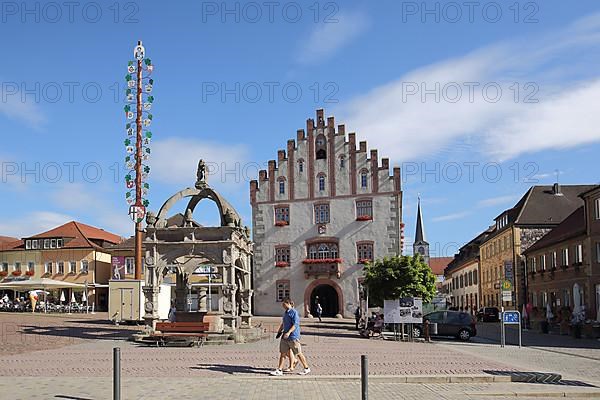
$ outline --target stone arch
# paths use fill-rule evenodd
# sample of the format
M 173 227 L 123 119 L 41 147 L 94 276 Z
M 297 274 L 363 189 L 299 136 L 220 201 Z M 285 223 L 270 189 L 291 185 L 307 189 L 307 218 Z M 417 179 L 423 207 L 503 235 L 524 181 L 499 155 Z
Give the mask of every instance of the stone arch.
M 304 295 L 304 313 L 306 318 L 310 313 L 310 309 L 311 305 L 310 303 L 311 299 L 311 295 L 314 289 L 321 285 L 328 285 L 332 287 L 336 291 L 338 299 L 338 305 L 339 313 L 343 315 L 344 311 L 344 301 L 343 292 L 340 286 L 334 281 L 330 279 L 316 279 L 309 284 L 305 290 Z
M 229 212 L 234 225 L 240 225 L 241 218 L 233 206 L 219 194 L 210 187 L 206 187 L 201 189 L 193 188 L 187 188 L 178 192 L 172 196 L 164 203 L 159 212 L 157 218 L 158 221 L 165 221 L 169 216 L 169 211 L 176 203 L 185 198 L 190 198 L 185 211 L 190 210 L 192 213 L 199 202 L 205 199 L 212 200 L 218 207 L 220 214 L 221 226 L 227 226 L 230 222 L 227 217 L 228 212 Z

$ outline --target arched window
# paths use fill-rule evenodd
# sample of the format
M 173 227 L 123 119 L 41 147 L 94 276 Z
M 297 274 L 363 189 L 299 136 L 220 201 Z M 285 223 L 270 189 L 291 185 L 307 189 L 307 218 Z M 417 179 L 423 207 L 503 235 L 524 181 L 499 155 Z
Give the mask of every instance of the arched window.
M 325 175 L 320 175 L 318 178 L 319 187 L 319 191 L 325 191 L 326 182 L 325 179 Z
M 341 155 L 339 159 L 339 164 L 341 169 L 345 168 L 345 164 L 346 160 L 344 155 Z
M 321 135 L 318 135 L 315 142 L 316 146 L 316 159 L 326 159 L 327 157 L 326 144 L 327 144 L 325 136 L 323 134 L 319 134 Z
M 338 258 L 338 245 L 334 243 L 314 243 L 309 246 L 308 251 L 308 255 L 309 259 L 334 259 Z
M 368 186 L 368 171 L 366 170 L 362 170 L 360 174 L 361 184 L 361 188 L 367 188 Z
M 299 159 L 298 162 L 298 171 L 301 173 L 305 172 L 304 171 L 304 161 L 303 159 Z
M 285 177 L 280 177 L 279 179 L 278 177 L 279 187 L 279 194 L 285 194 Z

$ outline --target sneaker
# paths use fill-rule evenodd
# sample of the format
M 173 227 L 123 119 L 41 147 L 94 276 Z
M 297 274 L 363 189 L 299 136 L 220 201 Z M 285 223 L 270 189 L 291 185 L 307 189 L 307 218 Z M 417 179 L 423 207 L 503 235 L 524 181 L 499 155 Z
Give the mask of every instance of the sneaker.
M 304 369 L 302 370 L 304 371 L 299 372 L 299 375 L 306 375 L 310 373 L 311 372 L 310 368 L 306 368 Z
M 270 375 L 275 376 L 282 376 L 283 374 L 282 370 L 278 369 L 274 369 L 276 370 L 270 372 Z

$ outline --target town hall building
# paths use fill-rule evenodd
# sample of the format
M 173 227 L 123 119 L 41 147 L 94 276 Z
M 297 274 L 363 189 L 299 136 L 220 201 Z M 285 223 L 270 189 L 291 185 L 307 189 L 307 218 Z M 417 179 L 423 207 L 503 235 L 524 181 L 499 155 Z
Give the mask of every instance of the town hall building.
M 268 170 L 259 171 L 259 179 L 250 182 L 250 190 L 255 248 L 253 272 L 254 278 L 254 306 L 256 315 L 280 315 L 282 311 L 281 301 L 289 295 L 303 316 L 314 316 L 317 302 L 321 304 L 325 317 L 352 317 L 361 300 L 361 286 L 364 264 L 375 259 L 402 254 L 403 245 L 402 198 L 400 168 L 394 168 L 390 175 L 389 158 L 379 160 L 377 149 L 368 150 L 366 141 L 361 141 L 357 146 L 355 133 L 346 134 L 344 125 L 335 126 L 333 117 L 324 118 L 324 110 L 317 110 L 316 121 L 308 118 L 305 129 L 298 130 L 296 140 L 288 140 L 286 150 L 279 150 L 277 160 L 268 161 Z

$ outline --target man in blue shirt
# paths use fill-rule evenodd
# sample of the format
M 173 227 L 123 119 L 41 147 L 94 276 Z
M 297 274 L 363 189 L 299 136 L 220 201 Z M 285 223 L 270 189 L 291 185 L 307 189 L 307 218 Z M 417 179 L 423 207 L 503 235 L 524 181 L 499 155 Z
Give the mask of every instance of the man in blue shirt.
M 292 301 L 288 298 L 284 298 L 282 305 L 285 311 L 278 332 L 278 338 L 282 333 L 282 337 L 280 343 L 280 355 L 278 368 L 271 372 L 271 375 L 278 376 L 283 375 L 283 369 L 285 358 L 289 355 L 291 361 L 290 365 L 295 365 L 294 356 L 297 357 L 304 367 L 303 371 L 298 374 L 305 375 L 311 372 L 304 355 L 302 354 L 300 342 L 300 318 L 298 313 L 293 306 Z

